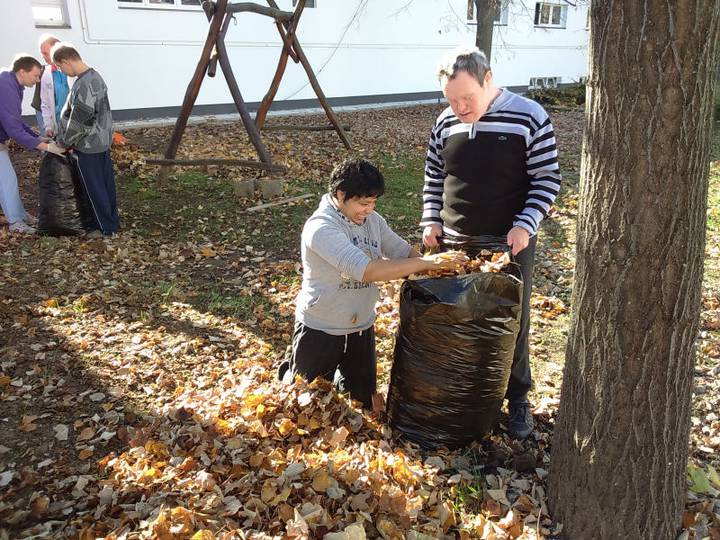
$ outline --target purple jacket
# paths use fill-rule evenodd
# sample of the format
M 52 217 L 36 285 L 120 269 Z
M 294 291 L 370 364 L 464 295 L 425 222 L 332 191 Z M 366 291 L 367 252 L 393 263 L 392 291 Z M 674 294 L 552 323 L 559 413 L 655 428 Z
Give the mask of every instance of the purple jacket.
M 28 126 L 21 120 L 21 111 L 24 88 L 18 81 L 13 71 L 4 71 L 0 73 L 0 144 L 7 142 L 8 139 L 14 139 L 16 142 L 29 149 L 35 149 L 40 142 L 38 135 Z

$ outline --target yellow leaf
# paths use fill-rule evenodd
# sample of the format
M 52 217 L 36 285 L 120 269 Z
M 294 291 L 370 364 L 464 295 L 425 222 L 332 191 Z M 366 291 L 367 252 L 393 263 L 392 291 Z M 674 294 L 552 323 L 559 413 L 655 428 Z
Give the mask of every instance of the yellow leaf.
M 167 447 L 165 444 L 151 439 L 146 442 L 145 446 L 145 450 L 149 453 L 153 454 L 157 456 L 168 456 Z
M 244 403 L 247 407 L 254 408 L 265 401 L 267 396 L 264 394 L 251 394 L 245 398 Z
M 259 467 L 262 463 L 264 460 L 264 455 L 260 454 L 254 454 L 250 457 L 249 462 L 251 467 Z
M 261 500 L 266 503 L 273 499 L 276 495 L 277 491 L 277 486 L 273 484 L 270 480 L 266 480 L 261 490 Z
M 270 506 L 274 506 L 281 502 L 283 502 L 283 503 L 287 500 L 291 493 L 291 488 L 289 487 L 285 487 L 269 504 Z
M 200 248 L 199 253 L 201 256 L 209 258 L 214 257 L 218 254 L 217 253 L 212 247 L 207 246 L 207 247 Z
M 213 532 L 208 529 L 201 529 L 196 532 L 191 538 L 191 540 L 215 540 L 215 536 L 214 536 Z
M 93 449 L 86 448 L 86 449 L 81 450 L 78 455 L 79 459 L 84 460 L 88 458 L 93 455 Z
M 331 478 L 325 470 L 321 470 L 314 476 L 312 484 L 312 488 L 317 492 L 325 492 L 330 485 Z
M 193 513 L 186 508 L 178 506 L 172 509 L 171 514 L 172 521 L 173 523 L 172 532 L 176 534 L 186 534 L 192 531 L 193 527 Z
M 148 468 L 147 468 L 143 471 L 142 476 L 145 479 L 152 479 L 158 476 L 158 471 L 154 467 L 150 467 Z
M 284 436 L 290 433 L 295 429 L 295 425 L 293 421 L 288 418 L 283 418 L 278 425 L 278 430 L 280 434 Z

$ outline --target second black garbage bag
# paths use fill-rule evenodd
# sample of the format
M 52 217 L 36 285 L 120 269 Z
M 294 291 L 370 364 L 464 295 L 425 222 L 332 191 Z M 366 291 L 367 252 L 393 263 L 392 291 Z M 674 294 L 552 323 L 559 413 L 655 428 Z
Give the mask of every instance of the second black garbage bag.
M 75 167 L 70 162 L 70 157 L 60 156 L 47 152 L 41 160 L 39 175 L 39 201 L 40 211 L 38 217 L 38 233 L 53 236 L 67 236 L 84 234 L 83 226 L 91 221 L 90 208 Z
M 512 262 L 503 273 L 479 273 L 450 277 L 409 280 L 403 284 L 400 295 L 400 325 L 397 336 L 387 406 L 391 426 L 407 438 L 425 448 L 459 448 L 480 438 L 492 429 L 500 409 L 508 383 L 521 313 L 522 283 L 518 266 Z

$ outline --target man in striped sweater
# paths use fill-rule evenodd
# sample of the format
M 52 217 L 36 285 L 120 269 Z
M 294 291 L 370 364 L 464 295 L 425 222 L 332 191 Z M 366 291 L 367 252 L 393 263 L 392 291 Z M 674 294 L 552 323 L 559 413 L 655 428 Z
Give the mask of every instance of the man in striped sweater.
M 545 110 L 537 103 L 495 85 L 487 58 L 479 49 L 467 49 L 454 53 L 450 61 L 441 66 L 438 75 L 449 105 L 439 116 L 431 133 L 426 161 L 423 197 L 423 241 L 426 246 L 435 247 L 442 241 L 448 244 L 487 235 L 502 237 L 520 265 L 524 282 L 521 321 L 506 397 L 509 403 L 509 433 L 520 440 L 529 436 L 533 428 L 531 409 L 527 396 L 532 384 L 529 360 L 528 336 L 529 330 L 529 305 L 538 228 L 557 195 L 561 181 L 553 127 Z

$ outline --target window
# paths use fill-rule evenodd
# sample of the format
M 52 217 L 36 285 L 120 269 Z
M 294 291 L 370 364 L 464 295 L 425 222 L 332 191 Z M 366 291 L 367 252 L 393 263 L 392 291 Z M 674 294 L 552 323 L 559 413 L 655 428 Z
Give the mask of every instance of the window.
M 36 27 L 70 27 L 69 19 L 65 0 L 32 0 L 31 4 L 34 21 Z
M 316 8 L 316 4 L 315 0 L 306 0 L 305 7 L 306 8 Z M 296 7 L 298 3 L 298 0 L 292 0 L 292 7 Z
M 498 0 L 496 1 L 501 2 L 499 11 L 498 11 L 494 20 L 495 25 L 508 25 L 508 14 L 509 0 Z M 468 0 L 467 7 L 467 22 L 470 24 L 476 24 L 477 20 L 475 14 L 475 4 L 474 0 Z
M 529 82 L 528 89 L 555 88 L 557 88 L 561 81 L 561 77 L 532 77 Z
M 567 16 L 567 5 L 563 4 L 557 4 L 545 2 L 537 2 L 535 6 L 535 13 L 534 22 L 535 26 L 565 28 Z
M 202 0 L 117 0 L 119 7 L 130 7 L 162 9 L 190 9 L 195 10 L 201 7 Z

